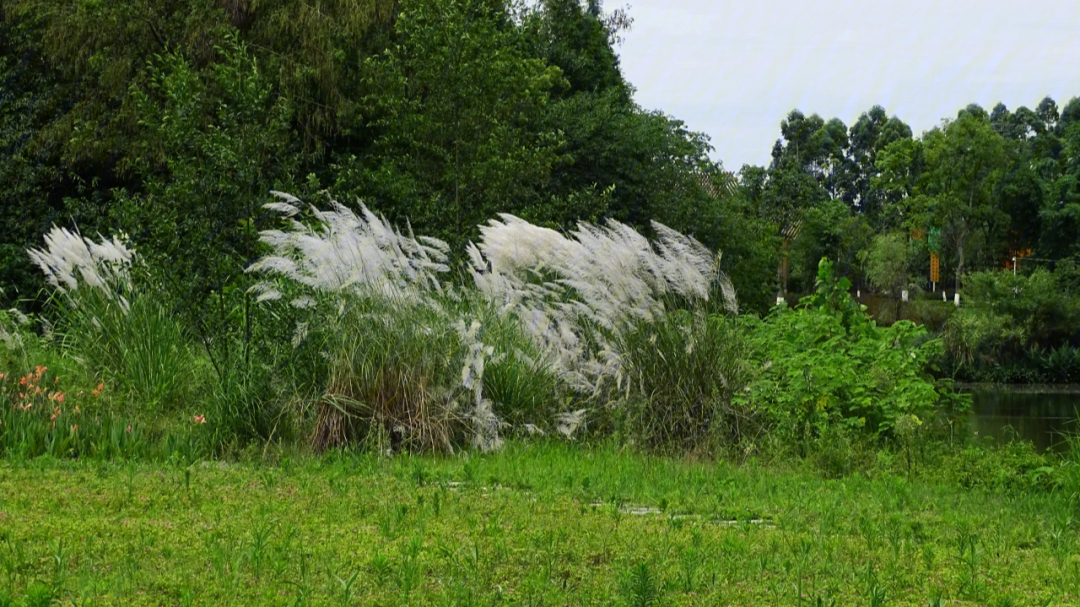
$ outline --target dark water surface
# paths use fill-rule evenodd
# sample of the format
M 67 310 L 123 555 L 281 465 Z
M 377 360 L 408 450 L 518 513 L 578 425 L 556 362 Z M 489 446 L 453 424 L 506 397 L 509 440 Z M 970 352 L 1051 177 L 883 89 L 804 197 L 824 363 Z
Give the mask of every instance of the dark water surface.
M 961 386 L 962 391 L 971 393 L 973 398 L 972 408 L 971 429 L 980 436 L 989 436 L 1001 440 L 1021 439 L 1032 441 L 1039 450 L 1063 448 L 1063 433 L 1076 434 L 1080 429 L 1077 422 L 1080 413 L 1080 385 L 1007 385 L 997 384 L 979 385 Z

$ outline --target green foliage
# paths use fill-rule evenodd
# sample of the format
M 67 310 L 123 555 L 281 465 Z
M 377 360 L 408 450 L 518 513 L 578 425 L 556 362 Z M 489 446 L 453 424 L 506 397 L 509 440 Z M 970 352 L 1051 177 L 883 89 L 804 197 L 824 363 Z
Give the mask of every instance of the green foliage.
M 1080 348 L 1074 346 L 1064 345 L 1046 351 L 1032 352 L 1044 381 L 1051 383 L 1059 383 L 1063 384 L 1080 383 Z
M 1077 178 L 1076 111 L 1057 113 L 1055 101 L 1046 98 L 1037 112 L 1022 107 L 1011 113 L 1000 103 L 991 116 L 975 104 L 963 109 L 953 119 L 913 140 L 910 128 L 878 106 L 863 115 L 846 132 L 841 122 L 793 111 L 783 120 L 769 167 L 745 167 L 740 171 L 742 192 L 760 217 L 771 222 L 790 247 L 790 284 L 782 285 L 798 293 L 809 293 L 817 259 L 827 255 L 857 282 L 862 281 L 849 262 L 856 253 L 868 254 L 871 236 L 938 229 L 942 237 L 934 248 L 941 258 L 943 282 L 959 287 L 966 271 L 998 269 L 1011 255 L 1031 249 L 1045 261 L 1057 261 L 1073 255 L 1077 233 L 1074 207 Z M 844 202 L 853 216 L 848 219 L 832 207 Z
M 717 216 L 717 228 L 715 232 L 700 230 L 697 235 L 702 242 L 715 243 L 721 250 L 720 268 L 730 279 L 738 295 L 740 313 L 765 315 L 774 304 L 777 291 L 776 264 L 779 248 L 779 241 L 772 226 L 748 213 L 742 207 L 742 201 L 729 199 L 721 203 Z
M 889 117 L 881 106 L 876 106 L 862 115 L 849 127 L 847 156 L 849 160 L 843 164 L 843 176 L 841 180 L 841 197 L 850 205 L 864 215 L 877 231 L 889 226 L 891 218 L 888 213 L 890 207 L 900 199 L 886 189 L 875 186 L 883 171 L 876 165 L 878 160 L 889 145 L 898 141 L 911 141 L 912 132 L 910 127 L 895 116 Z
M 627 607 L 655 607 L 662 604 L 665 589 L 662 583 L 656 579 L 656 575 L 652 570 L 649 563 L 642 561 L 633 566 L 625 573 L 621 582 L 621 590 Z
M 75 164 L 84 162 L 107 174 L 116 168 L 116 156 L 125 157 L 129 150 L 131 132 L 137 121 L 136 108 L 128 94 L 130 85 L 140 81 L 146 57 L 172 51 L 187 54 L 194 60 L 207 61 L 224 30 L 223 15 L 210 4 L 198 2 L 175 2 L 163 7 L 147 0 L 115 4 L 79 0 L 68 5 L 61 5 L 18 0 L 5 3 L 3 18 L 34 41 L 32 52 L 55 72 L 58 86 L 67 96 L 67 102 L 36 137 L 40 143 L 59 147 L 65 160 Z
M 916 252 L 909 239 L 902 233 L 881 234 L 874 238 L 864 257 L 867 277 L 873 286 L 894 298 L 898 299 L 901 291 L 912 288 L 911 265 Z
M 458 391 L 457 372 L 479 344 L 485 369 L 484 401 L 515 429 L 541 427 L 572 404 L 516 318 L 495 313 L 467 297 L 395 310 L 368 302 L 313 318 L 288 306 L 256 306 L 245 267 L 262 254 L 257 233 L 271 221 L 260 207 L 271 188 L 312 194 L 329 185 L 460 249 L 497 212 L 512 212 L 538 225 L 567 229 L 582 220 L 618 219 L 646 233 L 655 219 L 724 253 L 718 264 L 738 289 L 743 312 L 767 314 L 778 288 L 811 295 L 804 305 L 732 328 L 730 320 L 677 311 L 628 333 L 622 430 L 638 444 L 664 450 L 715 451 L 768 427 L 836 446 L 821 465 L 840 475 L 861 434 L 891 433 L 896 420 L 923 419 L 953 398 L 928 380 L 928 363 L 941 346 L 908 323 L 884 330 L 868 322 L 841 282 L 819 275 L 818 260 L 825 256 L 856 283 L 895 292 L 919 282 L 904 235 L 912 229 L 941 228 L 943 272 L 997 268 L 1017 250 L 1056 269 L 1015 278 L 974 274 L 944 333 L 951 372 L 960 377 L 1016 381 L 1076 381 L 1080 366 L 1075 262 L 1080 220 L 1080 100 L 988 112 L 974 105 L 916 140 L 903 122 L 875 106 L 851 125 L 795 111 L 785 116 L 769 167 L 744 167 L 738 179 L 709 157 L 709 140 L 665 112 L 636 106 L 613 44 L 628 21 L 620 11 L 605 16 L 598 1 L 544 0 L 530 7 L 502 0 L 324 0 L 315 4 L 278 0 L 173 3 L 9 0 L 0 7 L 0 273 L 4 304 L 40 312 L 33 332 L 2 314 L 0 363 L 23 370 L 44 365 L 91 388 L 104 378 L 115 396 L 110 415 L 159 414 L 165 426 L 193 414 L 206 415 L 208 443 L 225 452 L 254 443 L 291 442 L 317 421 L 310 404 L 339 393 L 357 417 L 356 436 L 393 435 L 416 415 L 416 407 L 375 403 L 436 403 L 448 438 L 415 443 L 461 446 L 472 422 L 446 412 L 473 402 Z M 126 230 L 147 261 L 124 303 L 97 290 L 47 298 L 24 253 L 51 226 L 76 223 L 88 232 Z M 908 311 L 940 328 L 953 308 L 921 304 Z M 753 381 L 744 393 L 741 362 L 744 338 L 752 345 Z M 462 338 L 457 322 L 479 321 L 476 344 Z M 293 329 L 307 319 L 310 338 L 292 348 Z M 776 268 L 781 252 L 790 264 L 790 283 Z
M 315 378 L 315 416 L 311 441 L 316 451 L 362 445 L 384 450 L 433 451 L 453 452 L 470 444 L 488 449 L 501 444 L 500 433 L 525 432 L 527 427 L 548 431 L 562 403 L 562 388 L 551 370 L 538 366 L 539 353 L 513 317 L 501 315 L 474 294 L 463 291 L 447 296 L 389 296 L 367 289 L 362 294 L 314 297 L 315 306 L 296 318 L 298 324 L 294 342 L 300 352 L 295 363 L 304 364 L 305 350 L 325 359 L 323 376 Z
M 966 271 L 966 265 L 973 243 L 977 245 L 976 254 L 996 259 L 1005 251 L 987 250 L 997 242 L 1001 242 L 1000 235 L 993 233 L 1008 224 L 1008 218 L 995 206 L 994 192 L 1000 182 L 1008 159 L 1003 139 L 993 130 L 985 114 L 962 111 L 956 120 L 947 123 L 944 129 L 931 131 L 923 137 L 927 168 L 921 178 L 921 192 L 929 197 L 922 209 L 912 209 L 913 213 L 923 212 L 931 225 L 942 228 L 956 261 L 954 266 L 958 280 Z
M 129 292 L 126 307 L 118 299 L 104 295 L 100 290 L 85 286 L 56 298 L 59 310 L 56 330 L 61 336 L 66 355 L 82 362 L 89 374 L 106 378 L 129 394 L 129 400 L 134 406 L 149 411 L 175 410 L 191 397 L 201 370 L 195 366 L 190 343 L 177 317 L 164 307 L 159 295 L 148 288 L 139 293 Z
M 818 473 L 827 478 L 836 479 L 848 477 L 853 474 L 865 473 L 874 468 L 878 447 L 870 443 L 871 439 L 860 429 L 837 424 L 822 429 L 821 434 L 796 444 L 775 444 L 788 439 L 777 436 L 768 437 L 774 442 L 766 447 L 775 453 L 774 457 L 783 457 L 804 456 Z
M 1030 443 L 1023 441 L 1012 441 L 998 447 L 992 447 L 976 444 L 967 445 L 956 452 L 946 455 L 940 466 L 940 473 L 948 482 L 969 488 L 978 488 L 996 492 L 1021 493 L 1031 491 L 1050 491 L 1058 489 L 1066 482 L 1067 466 L 1053 455 L 1038 453 Z
M 527 423 L 541 429 L 548 427 L 560 403 L 560 388 L 550 371 L 538 369 L 525 352 L 532 350 L 528 339 L 510 318 L 502 318 L 474 297 L 463 293 L 458 299 L 421 301 L 369 296 L 348 298 L 339 312 L 319 316 L 322 327 L 311 329 L 311 336 L 329 356 L 327 384 L 320 397 L 313 444 L 317 450 L 367 443 L 384 449 L 451 452 L 474 443 L 487 449 L 498 445 L 499 429 L 522 431 Z
M 142 139 L 136 166 L 142 180 L 139 194 L 121 194 L 113 207 L 114 221 L 148 252 L 174 300 L 198 320 L 208 297 L 232 282 L 255 257 L 260 210 L 269 189 L 281 189 L 290 185 L 300 159 L 292 143 L 291 104 L 276 94 L 272 83 L 244 44 L 230 36 L 217 51 L 221 58 L 210 69 L 199 70 L 178 53 L 157 54 L 149 63 L 147 85 L 133 89 L 132 98 L 139 108 Z
M 0 216 L 0 284 L 0 307 L 19 298 L 32 298 L 43 283 L 25 255 L 23 245 L 34 240 L 47 230 L 60 202 L 56 195 L 41 195 L 47 192 L 56 192 L 62 188 L 63 177 L 53 158 L 31 144 L 34 135 L 46 122 L 57 101 L 60 91 L 50 87 L 50 73 L 40 62 L 26 59 L 29 43 L 28 36 L 0 18 L 0 135 L 0 181 L 4 186 L 0 191 L 0 206 L 4 211 Z
M 798 110 L 794 110 L 780 123 L 781 137 L 774 145 L 771 164 L 768 168 L 760 193 L 760 213 L 782 229 L 797 225 L 801 222 L 803 213 L 830 198 L 829 186 L 834 174 L 830 169 L 842 155 L 846 142 L 846 130 L 840 122 L 834 119 L 827 124 L 821 117 L 815 114 L 808 117 Z
M 296 136 L 305 148 L 325 163 L 326 154 L 361 147 L 367 144 L 363 125 L 370 108 L 364 99 L 372 92 L 365 66 L 366 60 L 387 49 L 391 42 L 394 23 L 401 6 L 396 0 L 322 0 L 317 3 L 298 3 L 292 0 L 232 0 L 224 3 L 227 20 L 260 63 L 261 70 L 290 104 Z M 325 164 L 319 163 L 314 168 L 326 170 Z
M 942 398 L 944 392 L 929 374 L 931 361 L 941 350 L 941 342 L 927 337 L 925 330 L 903 320 L 890 327 L 878 327 L 849 295 L 847 279 L 835 279 L 830 262 L 822 259 L 816 293 L 804 299 L 796 310 L 781 306 L 763 320 L 746 319 L 755 373 L 746 392 L 739 395 L 736 401 L 761 411 L 780 434 L 802 441 L 818 436 L 834 425 L 863 429 L 873 435 L 888 434 L 901 416 L 912 415 L 925 420 L 953 398 Z
M 868 249 L 864 250 L 860 256 L 863 264 L 865 273 L 871 285 L 879 292 L 889 297 L 893 302 L 893 306 L 882 305 L 877 314 L 878 321 L 891 322 L 897 319 L 904 292 L 908 292 L 908 297 L 912 297 L 920 291 L 919 285 L 913 281 L 912 265 L 918 253 L 916 244 L 903 233 L 894 233 L 875 236 Z
M 965 304 L 954 313 L 946 325 L 943 335 L 953 373 L 964 378 L 1007 382 L 1054 381 L 1068 380 L 1076 374 L 1074 350 L 1080 342 L 1080 300 L 1060 281 L 1058 273 L 1038 269 L 1028 275 L 1005 272 L 980 272 L 969 275 Z
M 562 133 L 561 162 L 554 170 L 547 186 L 552 195 L 562 198 L 573 192 L 595 188 L 613 190 L 604 215 L 646 231 L 652 219 L 695 237 L 716 249 L 723 245 L 716 230 L 731 214 L 721 212 L 718 202 L 727 196 L 725 183 L 729 180 L 708 157 L 709 145 L 705 135 L 689 131 L 684 123 L 657 111 L 647 111 L 625 101 L 623 93 L 615 88 L 596 93 L 581 93 L 552 103 L 545 115 L 545 126 Z M 573 225 L 572 215 L 554 218 L 562 225 Z
M 414 451 L 435 450 L 450 451 L 466 443 L 468 426 L 467 410 L 469 394 L 460 389 L 460 376 L 466 348 L 454 325 L 457 318 L 426 302 L 389 300 L 378 297 L 360 297 L 349 300 L 335 322 L 331 311 L 329 329 L 323 336 L 330 359 L 328 384 L 321 398 L 313 445 L 319 451 L 370 441 L 385 441 L 388 445 Z
M 211 371 L 204 372 L 206 388 L 202 401 L 214 435 L 213 444 L 224 451 L 239 450 L 253 443 L 287 442 L 296 440 L 304 420 L 298 411 L 325 380 L 326 361 L 310 348 L 294 348 L 289 344 L 298 316 L 296 309 L 269 309 L 255 304 L 253 295 L 235 285 L 230 285 L 221 293 L 215 293 L 209 304 L 200 339 L 199 357 Z
M 789 251 L 791 278 L 788 289 L 797 293 L 812 293 L 818 272 L 818 262 L 824 257 L 834 261 L 838 271 L 854 277 L 858 275 L 857 254 L 866 248 L 872 235 L 864 217 L 853 214 L 839 199 L 829 199 L 803 211 L 801 217 L 797 235 L 790 244 Z
M 47 456 L 60 459 L 75 458 L 91 458 L 105 460 L 148 458 L 163 460 L 174 458 L 190 461 L 209 454 L 211 448 L 201 415 L 164 432 L 137 418 L 117 413 L 114 407 L 100 401 L 113 398 L 114 387 L 103 382 L 95 388 L 76 389 L 78 385 L 39 364 L 31 370 L 8 364 L 0 357 L 0 456 L 16 460 Z
M 395 24 L 394 43 L 383 53 L 368 60 L 366 66 L 378 93 L 368 99 L 375 137 L 368 155 L 349 154 L 340 158 L 335 190 L 355 198 L 360 196 L 398 222 L 408 221 L 421 232 L 461 246 L 476 226 L 499 211 L 520 214 L 538 201 L 538 187 L 546 180 L 557 157 L 558 134 L 539 127 L 550 89 L 560 80 L 559 70 L 525 54 L 504 3 L 490 0 L 472 0 L 468 2 L 414 0 L 402 3 Z
M 522 23 L 523 37 L 533 53 L 545 60 L 548 64 L 559 68 L 565 79 L 565 86 L 560 87 L 560 93 L 566 97 L 581 93 L 598 93 L 615 89 L 625 102 L 629 100 L 629 89 L 619 69 L 619 61 L 611 42 L 613 33 L 599 17 L 576 0 L 542 0 L 535 9 L 526 13 Z
M 497 314 L 491 307 L 472 302 L 467 306 L 479 318 L 483 332 L 480 336 L 484 344 L 491 346 L 493 354 L 483 363 L 483 393 L 491 402 L 494 413 L 506 423 L 509 433 L 527 433 L 529 424 L 543 431 L 550 431 L 553 422 L 566 404 L 565 390 L 554 373 L 534 362 L 541 358 L 541 354 L 523 330 L 517 318 Z

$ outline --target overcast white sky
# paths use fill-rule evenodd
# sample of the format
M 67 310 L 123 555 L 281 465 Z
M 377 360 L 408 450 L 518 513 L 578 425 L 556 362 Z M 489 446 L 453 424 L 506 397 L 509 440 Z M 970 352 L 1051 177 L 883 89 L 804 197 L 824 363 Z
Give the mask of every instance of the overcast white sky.
M 637 90 L 635 100 L 645 108 L 661 110 L 711 137 L 714 159 L 721 160 L 728 170 L 736 171 L 744 164 L 767 164 L 781 121 L 791 109 L 842 119 L 849 127 L 859 115 L 877 103 L 909 124 L 918 135 L 973 101 L 989 110 L 1001 100 L 1011 111 L 1022 105 L 1033 108 L 1048 94 L 1062 107 L 1067 100 L 1080 94 L 1080 0 L 798 0 L 606 0 L 608 11 L 629 1 L 633 26 L 618 49 L 624 74 Z

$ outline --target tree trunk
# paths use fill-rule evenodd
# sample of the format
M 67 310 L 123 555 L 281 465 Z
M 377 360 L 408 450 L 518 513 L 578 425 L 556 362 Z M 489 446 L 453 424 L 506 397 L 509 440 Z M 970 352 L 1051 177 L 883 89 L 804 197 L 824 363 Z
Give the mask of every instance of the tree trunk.
M 956 272 L 956 290 L 961 290 L 962 282 L 962 276 L 965 266 L 965 250 L 964 246 L 966 239 L 966 228 L 961 231 L 958 240 L 958 254 L 959 260 Z

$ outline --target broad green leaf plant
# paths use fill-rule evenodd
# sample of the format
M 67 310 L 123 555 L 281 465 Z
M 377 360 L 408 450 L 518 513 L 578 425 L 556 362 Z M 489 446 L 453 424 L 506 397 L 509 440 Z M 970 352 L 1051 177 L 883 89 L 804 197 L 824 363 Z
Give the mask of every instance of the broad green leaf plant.
M 924 328 L 903 320 L 889 327 L 879 327 L 849 295 L 850 281 L 835 277 L 831 263 L 824 259 L 820 262 L 815 294 L 805 297 L 794 310 L 782 304 L 763 320 L 743 316 L 748 327 L 752 364 L 757 372 L 744 391 L 735 400 L 759 410 L 777 430 L 799 440 L 819 437 L 829 428 L 838 425 L 879 436 L 891 434 L 901 415 L 924 419 L 956 397 L 930 376 L 931 362 L 942 351 L 941 341 L 929 338 Z

